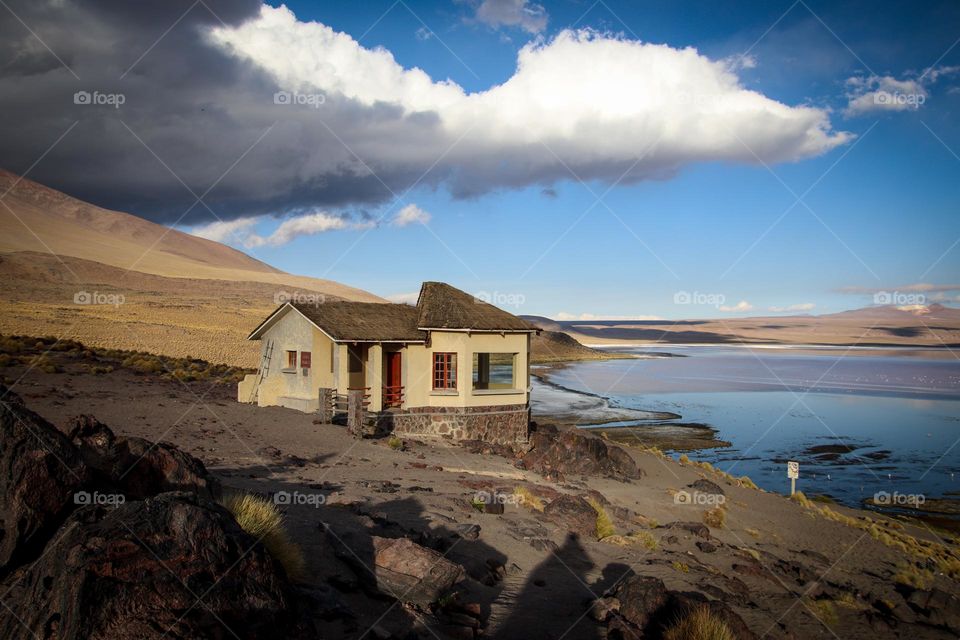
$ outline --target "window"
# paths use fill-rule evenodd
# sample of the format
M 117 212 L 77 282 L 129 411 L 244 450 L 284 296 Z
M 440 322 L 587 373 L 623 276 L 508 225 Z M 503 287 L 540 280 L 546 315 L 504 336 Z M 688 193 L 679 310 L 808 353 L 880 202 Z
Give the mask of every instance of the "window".
M 472 381 L 474 390 L 516 389 L 515 365 L 517 353 L 474 353 L 473 358 L 473 370 Z
M 438 390 L 456 390 L 456 372 L 457 358 L 456 353 L 434 353 L 433 358 L 433 389 Z
M 287 362 L 286 369 L 295 369 L 297 364 L 297 352 L 294 350 L 287 350 L 286 353 L 287 358 Z
M 300 355 L 300 364 L 301 368 L 307 369 L 311 368 L 311 352 L 302 351 Z

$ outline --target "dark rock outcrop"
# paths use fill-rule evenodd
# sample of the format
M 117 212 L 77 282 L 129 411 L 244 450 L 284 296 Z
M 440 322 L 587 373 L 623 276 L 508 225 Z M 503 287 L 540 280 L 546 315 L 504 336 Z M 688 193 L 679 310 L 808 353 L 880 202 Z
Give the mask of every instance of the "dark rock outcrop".
M 597 512 L 584 497 L 562 494 L 545 506 L 543 513 L 544 517 L 566 531 L 590 537 L 596 537 Z
M 603 604 L 594 603 L 590 611 L 618 611 L 617 615 L 605 618 L 608 622 L 608 638 L 659 638 L 667 628 L 688 615 L 697 607 L 706 607 L 714 617 L 724 622 L 738 640 L 756 640 L 757 636 L 747 626 L 739 615 L 723 602 L 710 599 L 698 592 L 680 592 L 668 590 L 661 579 L 650 576 L 632 575 L 620 583 L 612 594 L 603 599 Z
M 570 475 L 601 476 L 627 480 L 637 479 L 643 476 L 643 471 L 637 467 L 632 457 L 620 447 L 608 443 L 599 437 L 573 429 L 561 431 L 550 425 L 542 425 L 530 434 L 530 448 L 517 465 L 549 477 Z
M 75 508 L 75 494 L 89 478 L 87 470 L 78 453 L 65 436 L 40 417 L 26 408 L 19 397 L 0 385 L 0 394 L 3 398 L 0 408 L 0 576 L 5 575 L 25 562 L 39 556 L 46 541 Z
M 42 638 L 195 638 L 200 637 L 285 638 L 290 627 L 290 589 L 282 570 L 257 541 L 240 529 L 227 510 L 204 498 L 186 493 L 165 493 L 145 500 L 128 502 L 114 509 L 92 506 L 75 511 L 51 542 L 42 557 L 27 569 L 16 587 L 17 597 L 13 605 L 21 621 L 10 616 L 0 617 L 0 637 L 18 637 L 22 632 L 21 622 Z
M 84 415 L 74 419 L 69 437 L 78 448 L 85 463 L 93 472 L 99 482 L 114 487 L 130 499 L 139 499 L 167 491 L 191 491 L 214 499 L 220 495 L 220 483 L 208 473 L 202 462 L 166 442 L 152 443 L 141 438 L 116 436 L 111 429 L 91 416 Z
M 220 489 L 200 461 L 168 444 L 153 445 L 143 439 L 116 437 L 108 427 L 87 416 L 76 419 L 69 438 L 25 407 L 19 397 L 0 386 L 0 589 L 6 594 L 0 616 L 0 637 L 75 640 L 83 638 L 288 638 L 305 637 L 306 623 L 293 599 L 297 596 L 284 571 L 259 542 L 243 531 L 230 513 L 211 499 Z

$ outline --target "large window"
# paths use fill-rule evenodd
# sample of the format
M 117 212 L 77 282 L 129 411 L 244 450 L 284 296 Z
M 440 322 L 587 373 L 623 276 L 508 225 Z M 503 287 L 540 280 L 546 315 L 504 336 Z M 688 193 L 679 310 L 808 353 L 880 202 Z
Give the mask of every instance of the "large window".
M 456 353 L 434 353 L 433 358 L 433 389 L 438 390 L 456 390 L 456 374 L 457 358 Z
M 515 366 L 517 354 L 513 353 L 474 353 L 473 358 L 473 370 L 472 381 L 474 390 L 517 389 L 515 371 Z

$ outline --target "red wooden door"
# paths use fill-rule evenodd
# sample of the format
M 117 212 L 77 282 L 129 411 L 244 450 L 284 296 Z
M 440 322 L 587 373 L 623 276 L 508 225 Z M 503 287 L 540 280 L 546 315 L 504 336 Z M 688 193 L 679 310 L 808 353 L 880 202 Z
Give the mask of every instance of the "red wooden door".
M 387 376 L 385 394 L 385 403 L 389 406 L 397 406 L 401 404 L 402 398 L 401 375 L 401 352 L 387 352 Z

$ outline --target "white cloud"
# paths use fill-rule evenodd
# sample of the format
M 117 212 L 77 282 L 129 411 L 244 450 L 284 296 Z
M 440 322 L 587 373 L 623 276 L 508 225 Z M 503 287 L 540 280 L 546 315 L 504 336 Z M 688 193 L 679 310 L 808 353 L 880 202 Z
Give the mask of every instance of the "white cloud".
M 408 304 L 415 305 L 419 297 L 419 291 L 414 291 L 416 292 L 401 293 L 384 296 L 388 301 L 396 303 Z
M 548 14 L 543 6 L 526 0 L 484 0 L 477 8 L 476 19 L 481 22 L 493 27 L 505 26 L 518 27 L 532 34 L 541 33 L 545 28 L 548 21 Z
M 325 110 L 352 100 L 353 108 L 365 108 L 358 127 L 338 128 L 337 134 L 364 159 L 364 166 L 341 165 L 339 170 L 365 175 L 372 166 L 382 175 L 394 171 L 420 175 L 424 166 L 430 168 L 428 181 L 446 181 L 455 196 L 466 197 L 502 187 L 516 188 L 570 179 L 571 170 L 583 179 L 636 181 L 667 178 L 692 162 L 730 161 L 753 164 L 789 161 L 820 155 L 853 139 L 851 134 L 833 131 L 826 109 L 786 105 L 742 86 L 736 71 L 750 61 L 713 60 L 690 47 L 680 49 L 587 30 L 564 30 L 551 39 L 537 38 L 520 49 L 515 73 L 507 80 L 484 91 L 468 92 L 451 80 L 435 81 L 420 68 L 402 68 L 386 48 L 366 49 L 348 35 L 316 22 L 300 22 L 288 8 L 263 6 L 259 17 L 232 28 L 216 27 L 210 33 L 211 40 L 222 49 L 267 71 L 284 90 L 326 95 Z M 328 135 L 321 125 L 302 120 L 308 131 Z
M 215 222 L 204 226 L 187 229 L 190 234 L 223 243 L 238 244 L 248 248 L 255 248 L 265 246 L 276 247 L 284 245 L 301 236 L 308 236 L 335 230 L 368 228 L 372 223 L 360 223 L 352 222 L 348 219 L 325 212 L 315 212 L 286 219 L 271 233 L 265 237 L 253 232 L 253 226 L 268 217 L 245 218 L 227 222 Z
M 251 228 L 257 223 L 258 219 L 253 217 L 241 218 L 229 221 L 216 221 L 203 226 L 187 230 L 190 234 L 220 243 L 229 243 L 234 241 L 241 240 L 246 237 L 251 233 Z
M 425 211 L 414 204 L 408 204 L 401 209 L 393 218 L 391 222 L 394 226 L 404 227 L 413 224 L 426 224 L 430 222 L 432 215 Z
M 809 312 L 815 308 L 815 303 L 800 303 L 786 306 L 772 306 L 768 308 L 769 311 L 778 313 L 789 312 Z
M 846 115 L 855 116 L 878 111 L 899 112 L 919 109 L 928 99 L 930 86 L 942 77 L 960 71 L 960 67 L 939 67 L 927 69 L 923 74 L 915 78 L 898 79 L 888 75 L 884 76 L 873 75 L 852 77 L 847 80 L 848 94 L 847 92 L 848 104 L 845 110 Z
M 742 300 L 735 305 L 731 306 L 722 305 L 717 308 L 723 312 L 733 312 L 731 313 L 747 312 L 753 310 L 755 306 L 744 300 Z
M 552 319 L 562 321 L 601 321 L 605 320 L 628 321 L 661 320 L 662 318 L 658 316 L 646 315 L 624 316 L 620 315 L 607 315 L 587 313 L 575 314 L 564 312 L 559 312 Z

